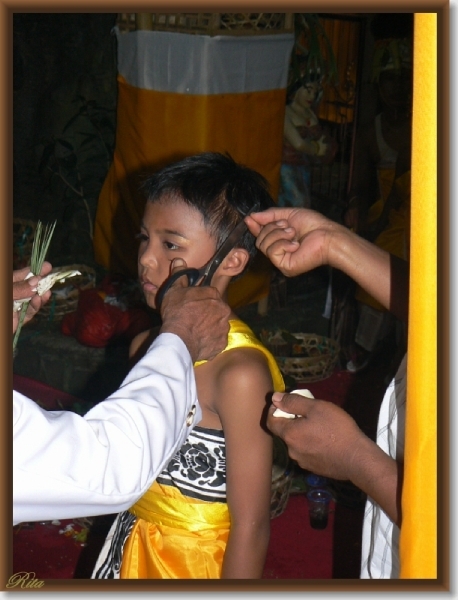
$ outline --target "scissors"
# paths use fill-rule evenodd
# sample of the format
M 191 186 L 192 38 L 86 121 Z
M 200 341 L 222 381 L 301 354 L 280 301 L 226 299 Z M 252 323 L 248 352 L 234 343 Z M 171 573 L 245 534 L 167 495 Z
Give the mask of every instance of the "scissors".
M 243 219 L 237 225 L 216 251 L 210 260 L 205 265 L 198 269 L 189 267 L 177 272 L 169 277 L 158 290 L 155 301 L 157 310 L 159 311 L 165 294 L 178 279 L 183 276 L 188 277 L 188 286 L 196 286 L 200 280 L 199 285 L 204 286 L 210 285 L 213 275 L 223 260 L 241 239 L 248 229 Z M 244 216 L 248 215 L 259 210 L 260 204 L 256 203 Z

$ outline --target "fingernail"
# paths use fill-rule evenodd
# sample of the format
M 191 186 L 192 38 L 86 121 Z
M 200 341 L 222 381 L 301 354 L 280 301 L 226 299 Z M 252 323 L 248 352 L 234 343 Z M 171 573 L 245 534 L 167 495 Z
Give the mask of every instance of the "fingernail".
M 180 267 L 184 265 L 184 260 L 180 258 L 176 258 L 178 259 L 174 259 L 173 263 L 173 267 Z
M 282 399 L 284 395 L 284 393 L 280 392 L 274 392 L 272 396 L 272 399 L 278 402 L 282 401 Z
M 293 232 L 293 229 L 290 227 L 288 227 L 284 229 L 284 232 L 287 233 Z
M 37 286 L 40 279 L 38 276 L 34 276 L 30 278 L 27 281 L 30 287 L 32 287 L 32 291 L 36 291 L 36 286 Z

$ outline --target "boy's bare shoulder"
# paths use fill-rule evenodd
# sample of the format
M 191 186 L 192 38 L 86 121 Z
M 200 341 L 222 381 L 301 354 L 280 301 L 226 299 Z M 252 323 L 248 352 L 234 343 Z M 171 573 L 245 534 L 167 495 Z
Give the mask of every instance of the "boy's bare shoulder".
M 228 428 L 235 418 L 237 422 L 239 410 L 243 412 L 247 428 L 249 423 L 259 423 L 259 415 L 265 406 L 267 394 L 273 391 L 273 383 L 271 373 L 265 356 L 261 351 L 254 348 L 238 348 L 226 351 L 217 357 L 222 359 L 218 367 L 218 371 L 213 373 L 212 388 L 215 392 L 214 399 L 214 409 L 219 416 L 224 430 Z
M 132 340 L 129 349 L 129 358 L 133 358 L 138 359 L 143 356 L 148 348 L 154 340 L 159 334 L 160 327 L 156 327 L 151 329 L 144 331 L 136 335 Z
M 270 373 L 266 357 L 261 351 L 254 348 L 235 348 L 222 353 L 217 357 L 221 359 L 218 370 L 220 380 L 236 382 L 242 382 L 248 380 L 253 382 L 258 380 L 259 376 L 265 377 L 267 373 L 270 378 Z

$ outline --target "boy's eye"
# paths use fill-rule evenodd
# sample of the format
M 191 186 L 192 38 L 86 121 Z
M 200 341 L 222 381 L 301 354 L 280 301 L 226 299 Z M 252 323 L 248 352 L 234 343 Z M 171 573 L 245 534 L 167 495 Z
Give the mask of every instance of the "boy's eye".
M 164 240 L 164 245 L 167 250 L 178 250 L 179 248 L 179 246 L 171 242 L 165 241 Z
M 142 242 L 146 241 L 149 239 L 147 235 L 145 233 L 141 232 L 140 232 L 136 234 L 135 238 L 141 241 Z

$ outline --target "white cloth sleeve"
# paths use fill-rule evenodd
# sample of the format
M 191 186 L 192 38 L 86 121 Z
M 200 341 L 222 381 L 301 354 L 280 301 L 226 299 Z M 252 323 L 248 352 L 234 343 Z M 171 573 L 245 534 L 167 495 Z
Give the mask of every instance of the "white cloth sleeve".
M 44 411 L 33 401 L 17 392 L 13 392 L 13 524 L 26 521 L 61 519 L 115 513 L 129 508 L 148 488 L 186 438 L 193 426 L 201 420 L 201 411 L 197 401 L 193 364 L 185 345 L 179 337 L 172 334 L 160 334 L 146 354 L 132 369 L 118 390 L 107 399 L 94 407 L 83 417 L 68 411 Z

